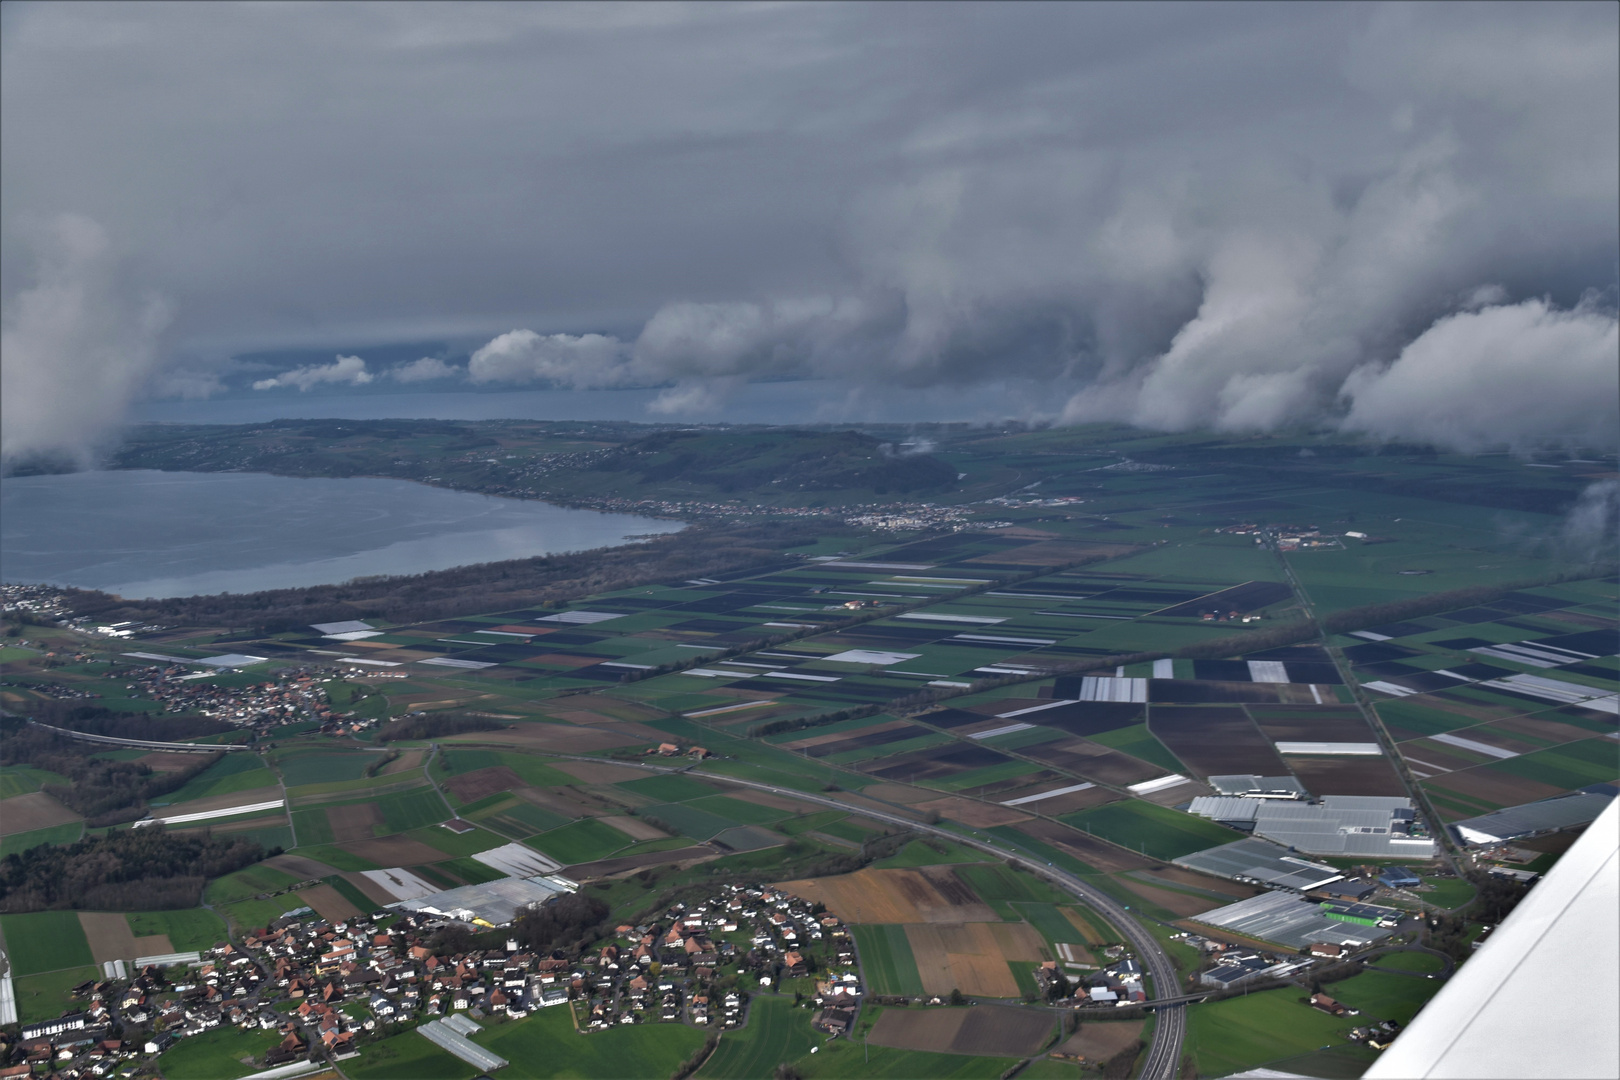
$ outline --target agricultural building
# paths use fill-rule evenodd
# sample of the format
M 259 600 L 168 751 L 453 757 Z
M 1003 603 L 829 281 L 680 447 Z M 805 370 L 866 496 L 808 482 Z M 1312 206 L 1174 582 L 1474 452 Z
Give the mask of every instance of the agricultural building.
M 1229 957 L 1199 975 L 1199 984 L 1220 989 L 1229 989 L 1252 981 L 1263 976 L 1273 965 L 1258 956 L 1249 954 Z
M 509 877 L 481 884 L 468 885 L 399 902 L 391 906 L 490 927 L 509 925 L 522 908 L 545 902 L 555 896 L 576 891 L 579 884 L 561 876 L 549 875 L 526 878 Z
M 1589 824 L 1599 816 L 1620 790 L 1613 784 L 1598 784 L 1575 793 L 1499 810 L 1488 814 L 1455 822 L 1450 826 L 1463 843 L 1474 846 L 1488 846 L 1512 839 Z
M 1272 888 L 1283 888 L 1301 892 L 1314 890 L 1341 879 L 1343 874 L 1331 866 L 1314 863 L 1289 853 L 1287 849 L 1263 839 L 1249 838 L 1173 859 L 1176 865 L 1224 878 Z
M 1221 796 L 1251 799 L 1278 799 L 1299 800 L 1309 798 L 1309 793 L 1293 775 L 1273 776 L 1258 776 L 1251 774 L 1208 776 L 1205 781 Z
M 1320 905 L 1323 912 L 1328 918 L 1343 922 L 1348 922 L 1367 927 L 1392 927 L 1397 926 L 1403 914 L 1395 909 L 1360 903 L 1327 901 Z
M 1410 835 L 1416 815 L 1409 801 L 1400 797 L 1329 795 L 1318 804 L 1281 800 L 1249 800 L 1237 798 L 1207 797 L 1194 800 L 1189 811 L 1215 820 L 1239 822 L 1251 820 L 1254 833 L 1302 852 L 1327 855 L 1428 858 L 1434 854 L 1433 839 Z M 1252 817 L 1239 816 L 1252 807 Z
M 1421 884 L 1421 878 L 1408 869 L 1401 867 L 1392 867 L 1379 874 L 1379 881 L 1386 886 L 1392 888 L 1410 888 Z
M 1287 893 L 1269 892 L 1195 917 L 1195 921 L 1247 937 L 1272 942 L 1297 950 L 1322 941 L 1357 948 L 1390 935 L 1391 928 L 1332 917 L 1325 908 Z M 1366 906 L 1335 904 L 1336 909 L 1357 908 Z M 1389 909 L 1372 909 L 1381 912 Z

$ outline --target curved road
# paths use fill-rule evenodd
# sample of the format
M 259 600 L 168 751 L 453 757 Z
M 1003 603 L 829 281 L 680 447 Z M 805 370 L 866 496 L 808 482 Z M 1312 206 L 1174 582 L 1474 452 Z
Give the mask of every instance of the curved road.
M 942 828 L 864 807 L 855 807 L 832 798 L 720 774 L 707 773 L 688 766 L 666 766 L 556 753 L 543 756 L 585 761 L 613 760 L 617 764 L 664 773 L 684 773 L 822 805 L 893 824 L 917 832 L 932 834 L 988 853 L 1049 880 L 1103 914 L 1124 935 L 1140 959 L 1145 973 L 1151 977 L 1154 998 L 1178 998 L 1179 986 L 1173 964 L 1156 939 L 1118 902 L 1068 872 L 983 841 Z M 1177 1075 L 1185 1033 L 1185 1008 L 1180 1004 L 1156 1009 L 1158 1016 L 1139 1076 L 1144 1080 L 1171 1080 Z

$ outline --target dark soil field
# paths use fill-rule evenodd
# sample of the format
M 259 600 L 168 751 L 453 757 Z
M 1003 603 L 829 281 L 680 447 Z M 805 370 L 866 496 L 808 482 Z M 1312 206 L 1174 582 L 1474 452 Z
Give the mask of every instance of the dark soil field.
M 985 747 L 960 745 L 949 745 L 861 763 L 863 770 L 884 779 L 911 782 L 951 775 L 964 770 L 1002 764 L 1014 760 Z
M 1573 741 L 1590 737 L 1590 731 L 1554 720 L 1537 717 L 1523 716 L 1492 723 L 1489 728 L 1508 734 L 1520 734 L 1534 738 L 1555 741 Z
M 1249 773 L 1265 776 L 1275 776 L 1287 771 L 1282 759 L 1241 708 L 1220 706 L 1200 708 L 1180 706 L 1155 706 L 1150 712 L 1149 729 L 1183 762 L 1201 776 Z
M 974 828 L 987 828 L 1029 820 L 1030 815 L 1013 808 L 980 802 L 962 797 L 951 796 L 917 804 L 918 808 L 927 811 L 936 811 L 942 815 Z
M 1250 703 L 1275 704 L 1282 700 L 1280 695 L 1286 684 L 1212 681 L 1168 680 L 1159 679 L 1149 682 L 1149 701 L 1155 704 Z
M 433 863 L 446 859 L 446 854 L 400 834 L 385 837 L 341 843 L 336 846 L 362 858 L 367 859 L 383 868 L 402 867 Z
M 1063 1042 L 1058 1049 L 1063 1053 L 1079 1055 L 1088 1063 L 1099 1064 L 1140 1043 L 1144 1020 L 1102 1022 L 1087 1020 L 1082 1022 L 1080 1030 Z
M 1000 1057 L 1025 1057 L 1037 1052 L 1053 1032 L 1055 1018 L 1043 1011 L 984 1005 L 963 1009 L 886 1009 L 870 1033 L 871 1042 L 879 1045 L 905 1049 Z
M 1165 770 L 1160 767 L 1084 739 L 1070 739 L 1041 745 L 1038 749 L 1041 758 L 1056 767 L 1074 772 L 1086 778 L 1107 784 L 1122 786 L 1163 774 Z
M 1057 706 L 1019 719 L 1046 727 L 1053 727 L 1081 737 L 1126 727 L 1142 718 L 1145 709 L 1139 704 L 1100 702 L 1078 702 Z
M 1375 736 L 1354 706 L 1325 706 L 1313 708 L 1251 706 L 1248 710 L 1266 736 L 1273 740 L 1288 741 L 1373 742 Z
M 1093 838 L 1080 831 L 1055 822 L 1036 820 L 1018 826 L 1019 831 L 1062 850 L 1097 870 L 1104 873 L 1147 868 L 1159 865 L 1154 861 Z
M 1288 761 L 1292 770 L 1308 791 L 1317 796 L 1340 795 L 1402 796 L 1406 794 L 1404 786 L 1390 762 L 1384 757 L 1339 756 L 1323 757 L 1289 756 Z
M 473 803 L 498 792 L 509 791 L 525 786 L 525 781 L 507 766 L 493 766 L 453 776 L 443 782 L 443 786 L 465 803 Z
M 1488 769 L 1470 769 L 1437 776 L 1426 782 L 1426 786 L 1455 791 L 1500 806 L 1514 806 L 1564 793 L 1562 789 L 1538 781 Z
M 326 808 L 325 813 L 336 841 L 351 841 L 368 839 L 374 836 L 374 826 L 382 824 L 384 818 L 375 803 L 365 803 L 330 807 Z

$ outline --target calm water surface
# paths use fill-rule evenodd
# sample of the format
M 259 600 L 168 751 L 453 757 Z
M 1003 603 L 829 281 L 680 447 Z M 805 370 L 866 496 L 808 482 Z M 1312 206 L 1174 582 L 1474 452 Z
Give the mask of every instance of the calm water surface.
M 367 575 L 410 574 L 462 565 L 616 545 L 635 535 L 678 531 L 681 523 L 444 490 L 401 480 L 296 478 L 244 473 L 195 473 L 129 470 L 8 478 L 0 482 L 0 577 L 9 582 L 49 583 L 99 589 L 131 598 L 153 598 L 332 584 Z

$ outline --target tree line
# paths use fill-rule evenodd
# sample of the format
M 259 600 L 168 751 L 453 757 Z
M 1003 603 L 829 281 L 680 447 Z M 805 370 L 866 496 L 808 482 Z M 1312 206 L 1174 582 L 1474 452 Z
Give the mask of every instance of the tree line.
M 69 845 L 41 845 L 0 858 L 0 912 L 23 912 L 56 909 L 89 909 L 123 911 L 180 909 L 198 906 L 206 880 L 239 870 L 264 858 L 266 853 L 257 841 L 198 833 L 169 833 L 161 824 L 146 828 L 115 831 L 87 837 Z

